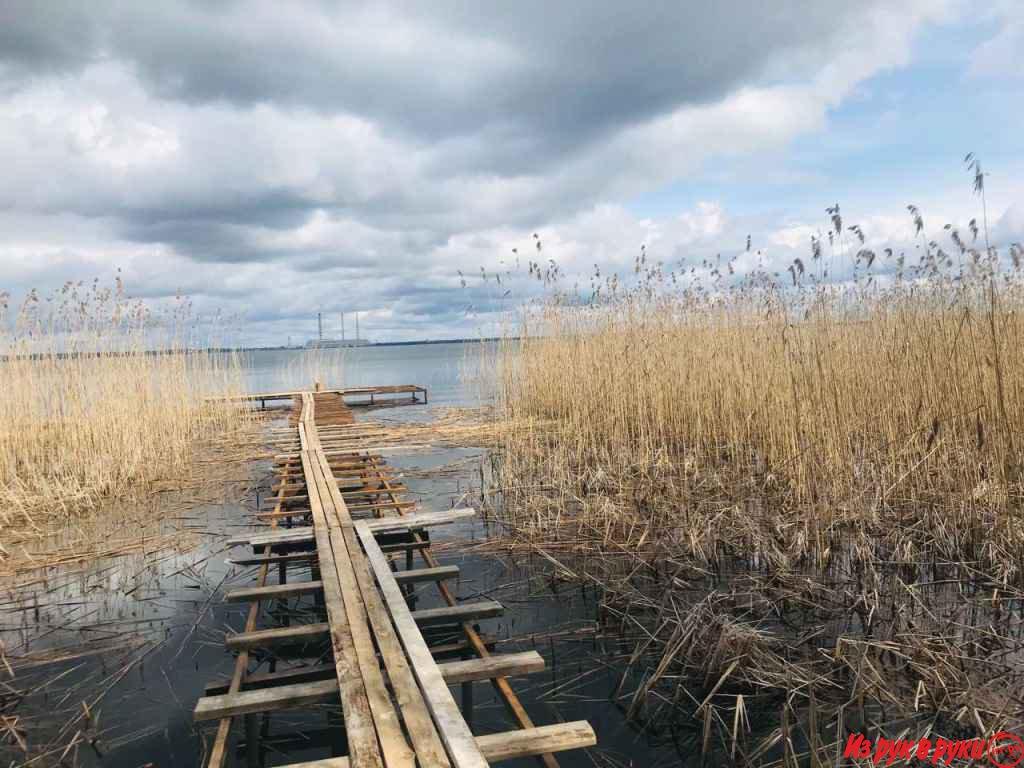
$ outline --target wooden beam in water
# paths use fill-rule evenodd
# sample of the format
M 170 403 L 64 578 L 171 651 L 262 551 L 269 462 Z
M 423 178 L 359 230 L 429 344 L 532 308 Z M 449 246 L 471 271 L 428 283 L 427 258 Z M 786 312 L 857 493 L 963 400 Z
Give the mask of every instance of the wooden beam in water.
M 452 606 L 446 606 L 435 608 L 423 609 L 411 612 L 412 617 L 418 625 L 426 626 L 449 623 L 456 623 L 499 616 L 505 611 L 501 603 L 491 600 L 484 600 Z
M 254 712 L 265 712 L 306 707 L 317 703 L 337 703 L 339 694 L 337 684 L 333 679 L 282 684 L 227 694 L 210 693 L 198 701 L 194 711 L 194 720 L 200 721 Z M 484 680 L 499 676 L 516 676 L 542 671 L 545 665 L 543 658 L 534 650 L 520 653 L 493 656 L 487 659 L 474 659 L 441 663 L 437 665 L 446 683 L 451 684 Z M 331 674 L 333 667 L 316 667 L 316 674 Z M 308 669 L 297 674 L 309 675 Z
M 397 517 L 381 518 L 358 522 L 376 532 L 384 532 L 436 526 L 474 517 L 475 510 L 468 508 L 437 512 L 427 512 Z M 250 544 L 255 547 L 260 546 L 301 543 L 314 540 L 314 526 L 305 526 L 265 533 L 251 533 L 233 537 L 228 540 L 228 546 L 235 546 Z
M 242 650 L 249 650 L 262 647 L 270 647 L 283 643 L 320 640 L 331 632 L 331 624 L 324 622 L 315 623 L 243 632 L 228 636 L 224 642 L 229 649 Z
M 316 560 L 318 556 L 314 550 L 309 552 L 291 553 L 275 555 L 265 555 L 249 557 L 233 558 L 228 559 L 227 562 L 234 565 L 247 566 L 269 564 L 275 564 Z
M 256 600 L 272 600 L 318 593 L 323 589 L 322 581 L 297 582 L 237 589 L 225 593 L 225 602 L 240 602 Z

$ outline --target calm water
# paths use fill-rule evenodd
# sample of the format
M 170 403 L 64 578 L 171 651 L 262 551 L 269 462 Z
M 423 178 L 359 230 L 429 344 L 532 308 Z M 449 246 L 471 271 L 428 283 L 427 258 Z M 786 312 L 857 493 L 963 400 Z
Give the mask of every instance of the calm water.
M 318 378 L 328 387 L 352 387 L 378 385 L 415 384 L 428 388 L 430 404 L 441 406 L 478 405 L 485 396 L 480 371 L 493 351 L 493 345 L 472 343 L 373 347 L 322 351 L 288 350 L 253 351 L 246 354 L 248 382 L 251 391 L 263 392 L 284 391 L 310 387 L 312 381 Z
M 20 666 L 11 684 L 28 695 L 22 702 L 0 696 L 0 715 L 17 711 L 35 750 L 45 740 L 79 734 L 80 745 L 66 755 L 65 763 L 123 768 L 202 765 L 204 741 L 211 741 L 215 724 L 193 726 L 191 713 L 206 684 L 230 676 L 235 658 L 223 648 L 224 633 L 243 626 L 245 607 L 222 602 L 223 591 L 254 583 L 255 571 L 226 564 L 223 537 L 239 532 L 271 482 L 269 466 L 255 467 L 256 488 L 239 504 L 194 501 L 178 512 L 173 496 L 153 503 L 172 507 L 142 511 L 172 517 L 172 534 L 182 536 L 182 551 L 103 558 L 45 574 L 3 599 L 0 630 L 8 656 L 19 657 L 47 650 L 93 648 L 104 652 L 38 667 Z M 626 723 L 619 706 L 610 699 L 619 682 L 619 671 L 606 663 L 610 650 L 598 638 L 594 595 L 537 577 L 530 559 L 466 555 L 445 549 L 440 561 L 461 565 L 460 597 L 490 597 L 507 606 L 503 618 L 482 622 L 483 631 L 503 641 L 498 651 L 537 649 L 548 660 L 545 672 L 512 681 L 535 724 L 587 719 L 597 731 L 601 755 L 575 751 L 558 757 L 562 766 L 624 765 L 639 766 L 680 765 L 696 744 L 696 734 L 649 733 Z M 272 391 L 304 386 L 317 377 L 328 387 L 415 383 L 429 388 L 430 405 L 378 411 L 358 418 L 423 419 L 441 407 L 478 405 L 483 395 L 478 376 L 481 346 L 457 344 L 371 348 L 320 353 L 292 351 L 253 352 L 248 357 L 249 384 L 256 391 Z M 426 511 L 470 503 L 479 486 L 480 450 L 437 450 L 390 455 L 388 459 Z M 320 746 L 316 737 L 336 721 L 327 707 L 310 714 L 276 713 L 269 718 L 269 743 L 297 737 L 313 747 L 266 754 L 266 766 L 328 756 L 330 746 Z M 474 731 L 480 734 L 515 727 L 488 683 L 474 684 Z M 483 532 L 477 523 L 438 530 L 434 540 L 479 540 Z M 16 739 L 0 737 L 0 758 L 6 764 L 25 760 Z M 441 604 L 435 588 L 420 588 L 418 608 Z M 33 764 L 57 763 L 59 751 Z M 241 737 L 241 722 L 236 720 L 235 737 Z M 507 764 L 537 765 L 525 760 Z

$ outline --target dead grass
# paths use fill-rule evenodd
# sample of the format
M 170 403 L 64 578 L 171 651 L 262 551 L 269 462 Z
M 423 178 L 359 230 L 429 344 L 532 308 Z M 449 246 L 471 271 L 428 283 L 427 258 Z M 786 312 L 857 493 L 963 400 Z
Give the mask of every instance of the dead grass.
M 915 266 L 890 250 L 881 257 L 863 247 L 850 261 L 853 278 L 838 286 L 825 278 L 860 228 L 843 229 L 835 209 L 832 262 L 816 241 L 807 265 L 797 259 L 784 277 L 758 272 L 731 282 L 732 262 L 677 273 L 638 257 L 633 284 L 616 277 L 595 280 L 589 301 L 557 292 L 525 313 L 497 352 L 499 422 L 518 426 L 503 431 L 493 464 L 497 517 L 513 543 L 557 558 L 559 577 L 586 580 L 600 587 L 603 616 L 637 641 L 620 694 L 631 718 L 676 718 L 699 730 L 701 743 L 746 764 L 832 762 L 848 730 L 894 734 L 896 725 L 984 734 L 1024 722 L 1015 689 L 1024 677 L 1021 635 L 1024 535 L 1021 519 L 1021 437 L 1024 425 L 1024 286 L 1019 249 L 976 251 L 950 226 L 953 255 L 923 236 Z M 742 736 L 751 708 L 776 714 L 767 736 L 751 745 Z
M 0 402 L 0 525 L 5 529 L 0 555 L 20 540 L 37 537 L 103 506 L 111 499 L 126 499 L 187 481 L 202 471 L 196 464 L 202 450 L 240 438 L 248 420 L 236 405 L 204 400 L 210 394 L 234 394 L 242 391 L 241 360 L 232 353 L 197 351 L 191 328 L 180 306 L 162 317 L 140 302 L 128 301 L 119 288 L 113 291 L 70 285 L 45 301 L 31 294 L 0 341 L 4 356 L 0 363 L 4 392 Z

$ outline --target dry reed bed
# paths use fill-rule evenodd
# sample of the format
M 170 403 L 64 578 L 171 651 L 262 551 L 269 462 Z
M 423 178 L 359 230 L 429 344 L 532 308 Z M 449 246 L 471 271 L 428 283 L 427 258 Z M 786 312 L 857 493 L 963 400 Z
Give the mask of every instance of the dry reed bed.
M 1024 285 L 1017 248 L 1009 260 L 970 254 L 964 270 L 932 249 L 911 275 L 893 269 L 884 281 L 867 271 L 841 289 L 797 278 L 788 290 L 770 275 L 756 275 L 735 285 L 679 283 L 652 267 L 629 291 L 608 280 L 589 304 L 553 299 L 530 312 L 498 353 L 498 419 L 536 427 L 504 431 L 492 465 L 498 496 L 495 512 L 515 546 L 542 551 L 563 578 L 579 578 L 600 585 L 605 619 L 637 642 L 618 694 L 631 717 L 695 728 L 702 746 L 745 764 L 833 761 L 847 731 L 868 730 L 983 734 L 1024 724 L 1024 710 L 1016 693 L 1024 676 L 1024 525 L 1021 518 L 1021 441 L 1024 437 Z M 755 743 L 747 740 L 752 720 L 762 720 Z
M 0 751 L 6 764 L 78 764 L 80 747 L 102 754 L 98 736 L 118 731 L 118 718 L 100 719 L 100 708 L 113 711 L 108 695 L 126 685 L 126 677 L 169 638 L 167 617 L 154 613 L 167 583 L 190 579 L 200 584 L 210 543 L 225 533 L 224 522 L 215 518 L 247 492 L 253 480 L 244 462 L 254 454 L 258 426 L 250 411 L 224 402 L 205 402 L 206 395 L 242 392 L 242 361 L 232 354 L 198 351 L 184 303 L 165 314 L 125 297 L 119 285 L 114 290 L 70 285 L 45 300 L 31 293 L 11 323 L 0 315 L 0 375 L 5 385 L 0 404 Z M 0 294 L 0 310 L 8 299 Z
M 198 450 L 214 444 L 239 443 L 252 433 L 244 411 L 225 402 L 205 402 L 206 395 L 242 392 L 241 362 L 236 354 L 195 351 L 179 309 L 167 317 L 157 317 L 143 304 L 126 299 L 121 290 L 88 289 L 68 284 L 60 294 L 43 301 L 32 293 L 19 311 L 12 330 L 0 334 L 0 373 L 4 382 L 4 396 L 0 401 L 0 524 L 5 528 L 0 557 L 8 556 L 11 543 L 45 534 L 51 525 L 98 508 L 106 499 L 135 496 L 195 475 Z M 7 319 L 0 318 L 0 328 L 8 328 Z

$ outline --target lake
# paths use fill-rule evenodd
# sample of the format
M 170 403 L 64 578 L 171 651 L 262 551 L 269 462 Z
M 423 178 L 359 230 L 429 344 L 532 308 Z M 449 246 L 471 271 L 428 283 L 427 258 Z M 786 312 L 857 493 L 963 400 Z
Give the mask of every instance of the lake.
M 26 578 L 3 599 L 0 633 L 7 656 L 22 658 L 10 683 L 20 694 L 14 700 L 0 692 L 0 713 L 21 717 L 19 734 L 32 741 L 33 754 L 50 742 L 50 753 L 33 764 L 55 762 L 71 739 L 66 761 L 111 768 L 203 765 L 204 740 L 213 738 L 211 726 L 194 727 L 191 713 L 206 684 L 229 677 L 235 657 L 223 648 L 224 634 L 242 628 L 246 607 L 222 602 L 223 591 L 252 584 L 256 570 L 229 565 L 223 539 L 244 529 L 272 483 L 269 462 L 253 464 L 241 502 L 215 498 L 183 499 L 171 494 L 125 513 L 124 527 L 159 517 L 161 535 L 175 537 L 175 548 L 155 538 L 152 550 L 98 557 Z M 500 652 L 537 649 L 547 660 L 547 670 L 512 682 L 535 724 L 587 719 L 598 734 L 599 750 L 566 752 L 557 759 L 566 768 L 596 765 L 677 766 L 691 761 L 700 734 L 650 731 L 626 723 L 622 704 L 613 700 L 622 671 L 611 658 L 624 652 L 598 623 L 596 594 L 549 578 L 542 564 L 522 555 L 503 557 L 470 553 L 487 533 L 480 522 L 446 528 L 434 541 L 467 543 L 468 553 L 451 544 L 441 547 L 440 562 L 460 565 L 459 596 L 495 598 L 506 606 L 505 616 L 480 623 L 499 643 Z M 328 387 L 419 383 L 429 390 L 430 404 L 358 414 L 359 420 L 425 420 L 447 408 L 477 406 L 487 399 L 479 371 L 486 368 L 487 344 L 437 344 L 312 352 L 296 350 L 253 351 L 245 354 L 247 383 L 252 391 L 277 391 L 310 385 L 317 376 Z M 474 504 L 480 493 L 482 450 L 469 448 L 408 451 L 387 457 L 425 511 Z M 338 723 L 331 707 L 304 713 L 278 712 L 268 718 L 265 765 L 279 765 L 328 755 L 315 735 Z M 474 731 L 479 734 L 515 727 L 488 683 L 474 684 Z M 16 765 L 26 760 L 17 736 L 0 744 L 0 759 Z M 435 589 L 421 588 L 418 609 L 441 604 Z M 241 739 L 241 721 L 236 721 L 234 732 Z M 526 760 L 507 764 L 536 765 Z

